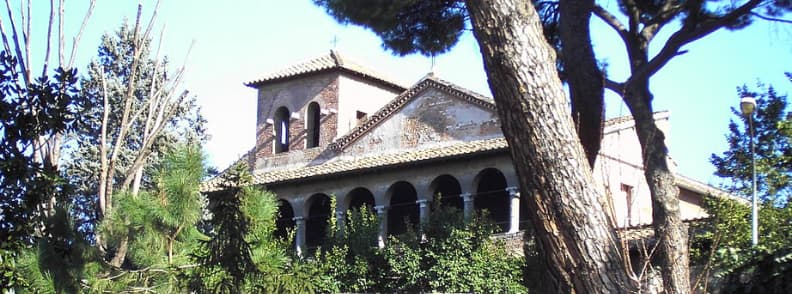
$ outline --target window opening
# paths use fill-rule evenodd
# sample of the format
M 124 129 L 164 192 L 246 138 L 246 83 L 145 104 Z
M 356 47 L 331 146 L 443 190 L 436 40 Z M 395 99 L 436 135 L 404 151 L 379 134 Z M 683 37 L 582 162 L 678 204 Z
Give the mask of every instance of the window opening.
M 289 123 L 290 113 L 288 109 L 284 107 L 277 108 L 275 115 L 275 153 L 285 152 L 289 150 Z
M 308 107 L 307 111 L 306 120 L 307 133 L 306 140 L 306 148 L 311 148 L 319 146 L 320 134 L 320 108 L 318 102 L 311 102 Z

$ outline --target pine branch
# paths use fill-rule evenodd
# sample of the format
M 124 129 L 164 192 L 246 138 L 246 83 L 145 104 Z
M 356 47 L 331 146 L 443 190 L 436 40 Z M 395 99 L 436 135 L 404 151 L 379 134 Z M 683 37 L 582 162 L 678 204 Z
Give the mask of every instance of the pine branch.
M 755 12 L 751 12 L 750 14 L 764 20 L 775 22 L 785 23 L 788 24 L 792 24 L 792 20 L 785 19 L 772 17 L 770 16 L 760 14 Z
M 654 74 L 658 71 L 674 57 L 684 52 L 679 53 L 681 47 L 701 38 L 731 23 L 741 16 L 751 13 L 751 10 L 760 4 L 763 0 L 751 0 L 738 8 L 723 16 L 699 23 L 698 21 L 688 20 L 682 27 L 670 37 L 658 54 L 653 57 L 650 61 L 633 73 L 631 80 L 642 80 Z
M 629 33 L 626 27 L 617 18 L 617 17 L 612 14 L 596 3 L 594 4 L 593 13 L 614 30 L 620 37 L 625 44 L 627 44 L 629 39 Z

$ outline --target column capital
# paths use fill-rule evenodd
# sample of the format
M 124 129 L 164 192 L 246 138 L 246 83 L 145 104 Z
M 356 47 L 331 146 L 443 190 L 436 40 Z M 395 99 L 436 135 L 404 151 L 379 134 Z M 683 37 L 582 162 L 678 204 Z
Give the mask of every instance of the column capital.
M 514 197 L 518 197 L 520 196 L 520 192 L 518 187 L 511 186 L 504 189 L 509 193 L 510 196 Z
M 465 202 L 469 202 L 473 201 L 473 194 L 469 193 L 464 193 L 459 195 L 461 196 L 459 197 L 463 198 L 464 203 Z
M 296 216 L 298 217 L 293 217 L 292 220 L 296 222 L 302 222 L 306 219 L 305 218 L 301 216 Z
M 419 205 L 421 207 L 425 207 L 429 202 L 429 200 L 425 199 L 420 199 L 415 202 L 415 203 Z
M 374 206 L 374 208 L 378 214 L 379 214 L 383 213 L 387 211 L 389 207 L 384 205 L 380 205 L 378 206 Z

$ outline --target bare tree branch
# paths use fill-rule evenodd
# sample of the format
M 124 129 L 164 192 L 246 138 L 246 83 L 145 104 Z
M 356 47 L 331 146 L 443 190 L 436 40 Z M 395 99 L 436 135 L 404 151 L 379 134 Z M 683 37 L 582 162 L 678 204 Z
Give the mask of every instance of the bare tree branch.
M 24 57 L 28 63 L 28 68 L 26 68 L 24 73 L 30 78 L 31 76 L 30 62 L 31 62 L 30 38 L 31 32 L 31 2 L 32 1 L 28 0 L 25 6 L 20 8 L 20 12 L 23 30 L 22 32 L 23 36 L 23 40 L 25 49 L 24 51 L 25 55 Z
M 14 47 L 15 53 L 21 69 L 22 73 L 29 73 L 27 62 L 29 61 L 24 58 L 27 55 L 23 55 L 18 35 L 18 31 L 12 9 L 9 0 L 5 0 L 6 6 L 12 33 L 12 38 L 14 43 Z M 29 74 L 23 74 L 24 82 L 26 86 L 30 86 L 30 78 Z
M 60 0 L 59 5 L 59 16 L 58 14 L 59 22 L 59 37 L 58 41 L 59 61 L 59 66 L 64 68 L 64 52 L 65 40 L 64 36 L 65 6 L 65 0 Z
M 136 18 L 133 34 L 133 54 L 128 83 L 125 95 L 125 101 L 119 130 L 114 144 L 109 163 L 108 177 L 107 180 L 112 182 L 115 172 L 115 165 L 128 130 L 128 126 L 137 77 L 138 65 L 142 51 L 143 42 L 140 37 L 140 23 L 142 12 L 142 4 L 138 3 Z M 109 199 L 112 195 L 114 187 L 111 183 L 105 188 L 107 189 L 106 196 Z
M 51 49 L 51 45 L 52 31 L 53 26 L 55 17 L 55 7 L 54 0 L 50 0 L 50 13 L 48 18 L 48 22 L 46 40 L 46 47 L 43 61 L 42 76 L 46 75 L 48 68 Z
M 77 34 L 73 39 L 71 55 L 67 64 L 68 65 L 64 68 L 71 69 L 73 66 L 76 55 L 77 49 L 84 31 L 95 7 L 96 0 L 90 0 L 89 7 L 86 12 L 79 30 Z
M 760 14 L 755 12 L 751 12 L 750 14 L 761 19 L 774 22 L 786 23 L 787 24 L 792 24 L 792 20 L 777 18 Z
M 606 24 L 612 28 L 621 38 L 625 44 L 628 43 L 629 33 L 626 27 L 612 14 L 599 5 L 595 4 L 592 12 Z
M 103 67 L 101 64 L 97 64 L 100 76 L 102 87 L 103 109 L 103 113 L 101 125 L 100 142 L 100 169 L 99 192 L 99 202 L 101 215 L 105 215 L 107 210 L 105 193 L 106 193 L 107 178 L 108 172 L 107 147 L 107 123 L 109 118 L 110 108 L 109 99 L 107 89 L 107 84 Z

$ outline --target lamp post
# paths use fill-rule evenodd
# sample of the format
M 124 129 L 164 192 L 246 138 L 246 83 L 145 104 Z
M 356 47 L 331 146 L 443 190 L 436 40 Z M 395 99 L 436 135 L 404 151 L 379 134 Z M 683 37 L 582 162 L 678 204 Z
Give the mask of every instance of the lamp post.
M 753 116 L 756 106 L 756 100 L 752 97 L 742 97 L 740 101 L 740 108 L 743 115 L 747 116 L 749 125 L 749 131 L 752 167 L 752 220 L 752 245 L 755 246 L 758 244 L 758 219 L 757 196 L 756 164 L 755 159 Z

